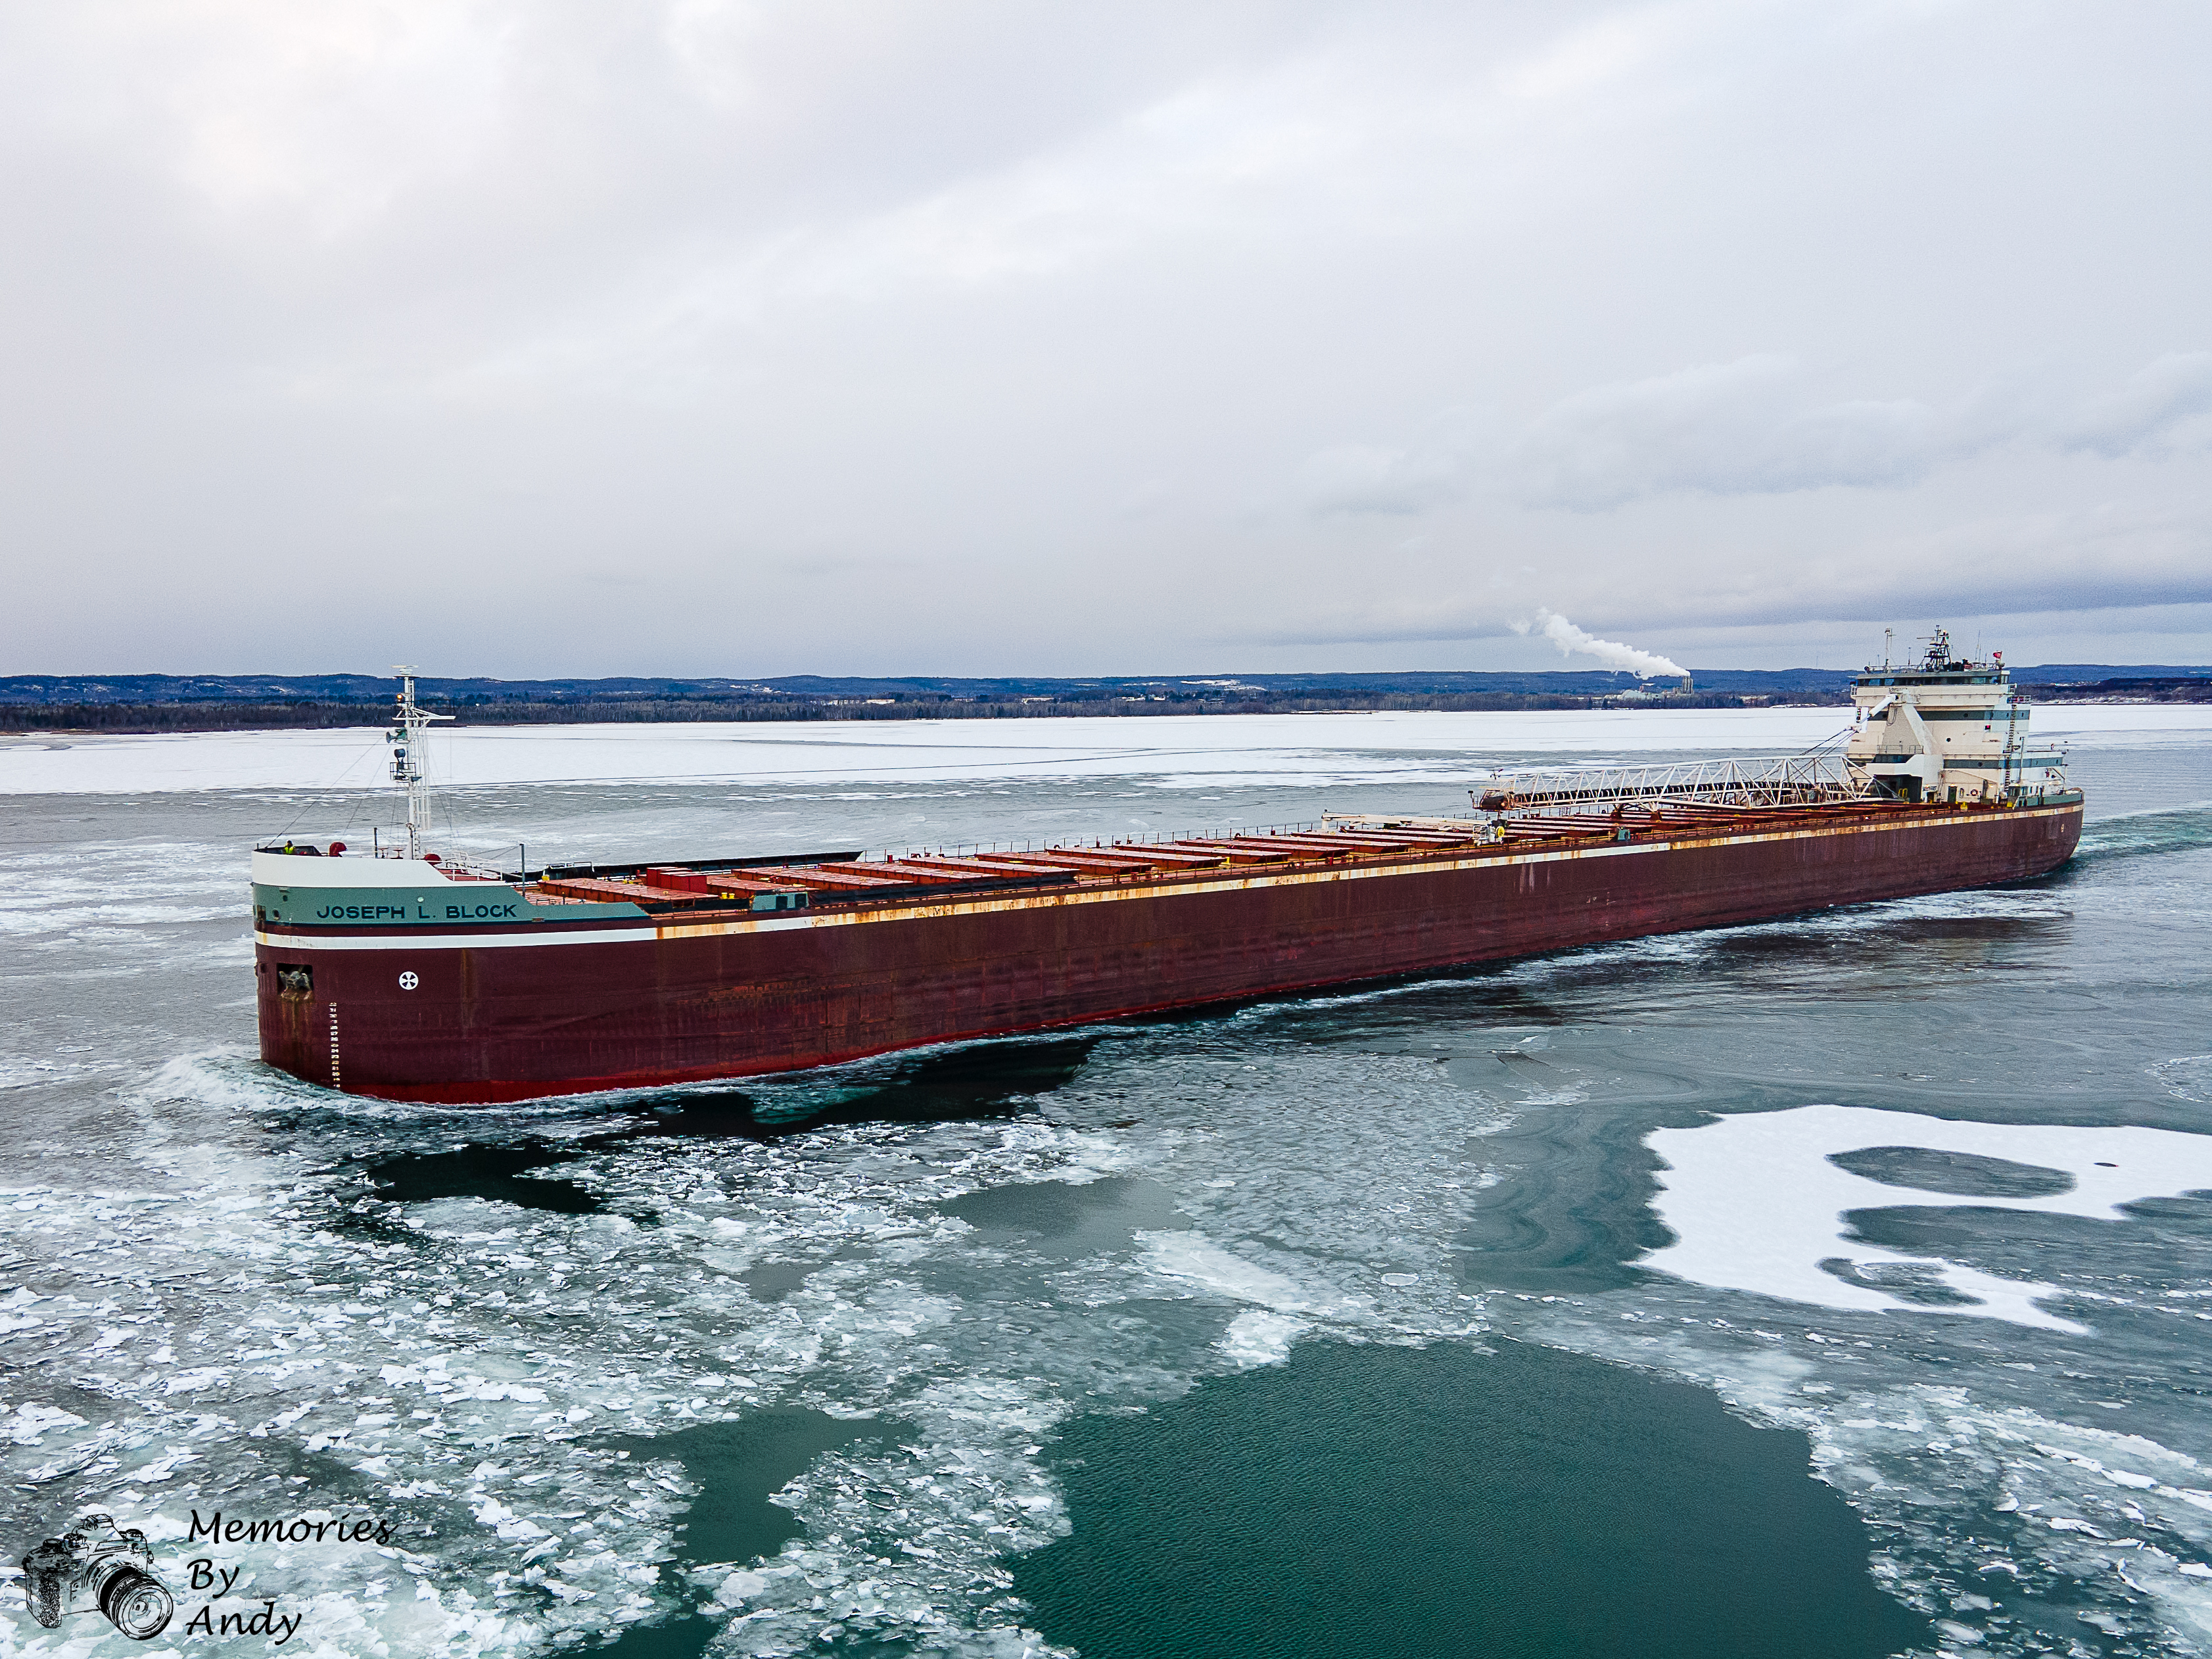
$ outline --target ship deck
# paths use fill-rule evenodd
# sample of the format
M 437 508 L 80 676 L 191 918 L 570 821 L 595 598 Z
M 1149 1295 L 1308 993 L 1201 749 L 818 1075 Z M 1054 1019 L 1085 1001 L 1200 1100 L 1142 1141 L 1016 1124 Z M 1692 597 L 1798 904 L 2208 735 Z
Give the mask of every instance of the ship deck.
M 1782 806 L 1671 801 L 1603 812 L 1526 812 L 1484 820 L 1369 816 L 1160 841 L 1124 841 L 875 854 L 842 852 L 773 860 L 708 860 L 554 866 L 515 884 L 525 898 L 538 904 L 627 902 L 654 914 L 739 909 L 854 908 L 1011 890 L 1147 883 L 1204 872 L 1261 874 L 1332 866 L 1409 863 L 1482 852 L 1546 851 L 1619 843 L 1775 836 L 1859 823 L 1999 815 L 2016 809 L 1999 804 L 1943 805 L 1856 799 Z

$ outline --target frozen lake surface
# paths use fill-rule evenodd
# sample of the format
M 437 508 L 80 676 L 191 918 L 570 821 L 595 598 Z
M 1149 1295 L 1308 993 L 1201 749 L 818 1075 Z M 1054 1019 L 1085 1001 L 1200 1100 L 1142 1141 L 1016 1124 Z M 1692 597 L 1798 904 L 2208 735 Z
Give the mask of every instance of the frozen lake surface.
M 1146 778 L 1164 787 L 1196 788 L 1219 782 L 1452 781 L 1475 766 L 1726 750 L 1789 755 L 1828 742 L 1850 723 L 1845 708 L 1409 713 L 847 722 L 635 724 L 433 728 L 433 775 L 451 787 L 626 782 L 881 784 L 915 781 Z M 138 735 L 45 735 L 0 738 L 0 793 L 142 793 L 177 790 L 362 788 L 377 781 L 383 749 L 368 729 Z M 2197 740 L 2212 729 L 2212 705 L 2070 705 L 2036 711 L 2036 731 L 2094 744 L 2124 733 L 2130 741 Z

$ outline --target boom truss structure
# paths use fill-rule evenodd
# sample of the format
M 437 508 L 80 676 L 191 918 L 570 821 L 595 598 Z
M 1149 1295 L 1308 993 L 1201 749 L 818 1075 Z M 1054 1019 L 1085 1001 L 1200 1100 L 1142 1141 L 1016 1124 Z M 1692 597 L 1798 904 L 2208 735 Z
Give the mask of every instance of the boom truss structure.
M 1674 803 L 1747 810 L 1820 805 L 1868 799 L 1873 792 L 1864 774 L 1848 766 L 1832 751 L 1783 757 L 1679 763 L 1662 765 L 1537 769 L 1494 773 L 1471 793 L 1478 811 L 1489 814 L 1571 811 L 1589 807 Z

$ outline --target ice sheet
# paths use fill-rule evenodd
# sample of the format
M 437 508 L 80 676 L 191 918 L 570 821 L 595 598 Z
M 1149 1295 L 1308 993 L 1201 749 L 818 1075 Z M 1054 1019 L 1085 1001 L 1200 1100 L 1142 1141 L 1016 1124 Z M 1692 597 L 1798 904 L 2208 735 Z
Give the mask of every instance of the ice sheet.
M 446 787 L 647 780 L 797 784 L 832 781 L 911 781 L 1133 775 L 1303 779 L 1358 764 L 1382 775 L 1403 776 L 1444 760 L 1461 769 L 1486 757 L 1553 752 L 1635 753 L 1698 748 L 1797 750 L 1827 738 L 1846 723 L 1845 711 L 1825 708 L 1707 711 L 1364 714 L 970 720 L 634 725 L 460 728 L 437 731 L 429 741 L 432 781 Z M 381 732 L 362 730 L 0 739 L 0 793 L 118 793 L 227 788 L 377 787 L 381 776 Z
M 1995 1277 L 1960 1264 L 1871 1249 L 1840 1225 L 1844 1212 L 1905 1206 L 1964 1205 L 2106 1218 L 2118 1218 L 2121 1205 L 2146 1197 L 2212 1188 L 2212 1137 L 2130 1127 L 2077 1127 L 1963 1121 L 1824 1103 L 1777 1112 L 1738 1114 L 1697 1128 L 1655 1130 L 1647 1142 L 1666 1162 L 1654 1208 L 1677 1241 L 1643 1259 L 1642 1266 L 1698 1283 L 1838 1308 L 1899 1312 L 1916 1305 L 1838 1277 L 1819 1265 L 1841 1257 L 1856 1268 L 1909 1266 L 1930 1268 L 1936 1281 L 1975 1300 L 1937 1310 L 2078 1333 L 2085 1328 L 2036 1305 L 2057 1290 L 2051 1285 Z M 1828 1162 L 1832 1155 L 1877 1147 L 1911 1147 L 1981 1156 L 2065 1171 L 2075 1182 L 2071 1191 L 2040 1197 L 1943 1196 L 1876 1182 Z
M 1826 741 L 1849 724 L 1849 711 L 1838 707 L 1730 710 L 1618 710 L 1068 718 L 1007 720 L 620 724 L 441 728 L 428 739 L 431 781 L 443 787 L 655 781 L 799 784 L 828 780 L 898 781 L 1139 775 L 1206 781 L 1337 775 L 1410 778 L 1533 755 L 1629 756 L 1699 750 L 1792 753 Z M 0 738 L 0 793 L 135 793 L 185 790 L 372 788 L 380 787 L 384 747 L 380 727 L 343 730 L 99 736 L 42 735 Z M 2064 705 L 2036 710 L 2035 730 L 2044 736 L 2140 733 L 2185 736 L 2212 730 L 2212 705 Z

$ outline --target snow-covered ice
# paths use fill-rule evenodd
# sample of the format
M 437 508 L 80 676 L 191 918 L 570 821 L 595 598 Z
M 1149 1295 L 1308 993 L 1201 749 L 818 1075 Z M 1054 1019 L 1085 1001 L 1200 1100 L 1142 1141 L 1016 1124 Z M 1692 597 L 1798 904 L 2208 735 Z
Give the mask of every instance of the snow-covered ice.
M 2142 1198 L 2212 1189 L 2212 1137 L 2142 1127 L 1991 1123 L 1820 1103 L 1779 1112 L 1733 1114 L 1699 1127 L 1655 1130 L 1647 1142 L 1666 1161 L 1654 1207 L 1676 1241 L 1645 1257 L 1640 1265 L 1698 1283 L 1838 1308 L 1900 1311 L 1915 1305 L 1821 1267 L 1839 1259 L 1856 1268 L 1900 1267 L 1929 1269 L 1935 1281 L 1973 1300 L 1942 1305 L 1941 1313 L 1984 1316 L 2079 1334 L 2085 1328 L 2038 1306 L 2057 1286 L 1986 1274 L 1960 1264 L 1869 1249 L 1841 1225 L 1846 1212 L 1913 1205 L 1958 1204 L 2116 1219 L 2123 1205 Z M 1900 1147 L 1960 1153 L 2063 1171 L 2070 1189 L 2040 1196 L 1939 1195 L 1881 1182 L 1838 1166 L 1832 1158 L 1866 1149 Z
M 1459 779 L 1471 767 L 1522 764 L 1530 756 L 1621 757 L 1701 750 L 1790 754 L 1827 742 L 1849 724 L 1846 708 L 1784 708 L 1726 710 L 1481 711 L 966 720 L 632 724 L 439 728 L 428 741 L 432 781 L 446 787 L 631 781 L 801 785 L 824 781 L 895 782 L 1149 776 L 1195 787 L 1218 781 Z M 100 736 L 46 734 L 0 738 L 0 793 L 138 793 L 225 789 L 375 789 L 382 784 L 381 728 L 353 729 Z M 2057 705 L 2035 710 L 2038 735 L 2096 742 L 2112 738 L 2195 739 L 2212 727 L 2212 705 Z

